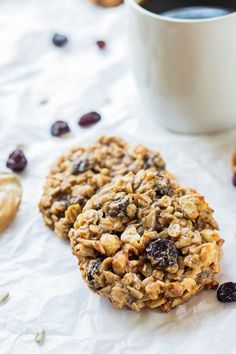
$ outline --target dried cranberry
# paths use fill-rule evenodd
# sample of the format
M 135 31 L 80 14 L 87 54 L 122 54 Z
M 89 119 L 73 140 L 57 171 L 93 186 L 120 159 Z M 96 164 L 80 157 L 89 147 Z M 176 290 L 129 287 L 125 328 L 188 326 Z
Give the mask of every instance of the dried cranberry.
M 54 35 L 52 39 L 53 44 L 58 47 L 62 47 L 68 43 L 68 38 L 65 36 L 57 33 L 55 34 Z
M 146 253 L 147 257 L 151 260 L 152 264 L 158 266 L 156 267 L 165 268 L 172 266 L 176 264 L 178 259 L 178 251 L 174 244 L 171 240 L 167 239 L 159 238 L 155 240 L 149 243 L 149 244 L 146 248 Z
M 20 172 L 24 170 L 27 164 L 27 160 L 25 156 L 23 151 L 20 149 L 15 149 L 9 156 L 6 165 L 9 168 L 13 171 L 16 172 Z
M 220 302 L 226 303 L 235 302 L 236 300 L 236 283 L 230 282 L 228 282 L 223 284 L 218 288 L 217 293 L 217 297 Z
M 233 180 L 232 178 L 233 183 L 233 186 L 236 187 L 236 171 L 233 175 Z
M 98 40 L 96 43 L 99 49 L 104 49 L 106 46 L 106 42 L 102 40 Z
M 101 120 L 101 115 L 95 112 L 90 112 L 82 116 L 79 120 L 78 124 L 82 127 L 88 127 L 95 124 Z
M 87 275 L 87 279 L 90 285 L 93 289 L 97 289 L 99 288 L 98 284 L 96 284 L 94 277 L 100 273 L 101 260 L 102 259 L 98 258 L 94 260 L 92 260 L 89 262 L 86 274 Z
M 92 161 L 90 160 L 86 157 L 80 159 L 75 161 L 72 166 L 72 174 L 78 174 L 83 173 L 91 169 L 92 165 Z
M 58 137 L 71 131 L 66 121 L 58 120 L 52 125 L 50 130 L 52 135 Z

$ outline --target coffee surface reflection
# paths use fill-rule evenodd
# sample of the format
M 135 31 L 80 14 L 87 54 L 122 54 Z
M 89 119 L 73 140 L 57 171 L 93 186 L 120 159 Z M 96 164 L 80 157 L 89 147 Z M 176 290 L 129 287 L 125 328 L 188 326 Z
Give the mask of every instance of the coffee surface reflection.
M 212 1 L 186 1 L 182 0 L 176 1 L 167 1 L 162 4 L 162 1 L 156 0 L 144 0 L 140 2 L 141 6 L 147 10 L 160 15 L 172 18 L 181 19 L 191 20 L 206 19 L 214 18 L 224 16 L 233 12 L 236 11 L 236 8 L 227 7 L 227 3 L 225 6 L 220 6 L 220 3 L 215 2 L 217 4 L 213 6 Z

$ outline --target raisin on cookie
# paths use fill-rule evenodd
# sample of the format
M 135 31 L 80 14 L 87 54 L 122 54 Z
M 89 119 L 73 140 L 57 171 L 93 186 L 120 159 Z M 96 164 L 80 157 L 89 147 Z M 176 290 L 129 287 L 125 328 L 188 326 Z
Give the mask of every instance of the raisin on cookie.
M 65 156 L 60 157 L 56 164 L 52 168 L 50 173 L 46 180 L 42 197 L 39 204 L 39 208 L 42 213 L 46 225 L 55 231 L 56 235 L 67 240 L 69 230 L 73 225 L 76 218 L 88 200 L 100 188 L 111 181 L 114 176 L 119 176 L 124 175 L 130 171 L 136 173 L 142 168 L 147 169 L 151 167 L 158 171 L 165 170 L 165 164 L 159 153 L 151 151 L 142 145 L 130 146 L 121 139 L 115 136 L 107 137 L 103 136 L 94 144 L 87 148 L 77 147 L 72 148 Z
M 204 198 L 194 190 L 179 187 L 176 182 L 153 170 L 140 170 L 137 174 L 130 173 L 104 187 L 88 201 L 69 233 L 73 254 L 77 257 L 82 276 L 89 288 L 99 295 L 107 297 L 117 309 L 126 306 L 137 312 L 144 307 L 158 308 L 166 312 L 185 302 L 193 296 L 204 289 L 213 288 L 217 286 L 216 276 L 219 271 L 219 263 L 222 253 L 221 248 L 223 241 L 217 232 L 218 226 L 213 217 L 213 210 L 209 208 Z

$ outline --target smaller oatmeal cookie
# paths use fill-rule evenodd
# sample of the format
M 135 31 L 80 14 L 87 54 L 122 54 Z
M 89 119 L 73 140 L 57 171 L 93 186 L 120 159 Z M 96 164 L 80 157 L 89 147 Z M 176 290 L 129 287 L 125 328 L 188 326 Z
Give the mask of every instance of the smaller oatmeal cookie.
M 89 0 L 93 3 L 97 5 L 99 5 L 105 7 L 112 7 L 120 5 L 122 2 L 123 4 L 123 0 Z
M 204 289 L 213 288 L 217 285 L 216 276 L 219 271 L 219 263 L 223 241 L 217 232 L 218 226 L 213 217 L 213 210 L 209 208 L 204 198 L 194 190 L 180 187 L 173 181 L 159 173 L 149 170 L 141 170 L 135 175 L 131 173 L 106 186 L 88 201 L 83 211 L 77 218 L 74 227 L 70 232 L 70 237 L 73 254 L 78 258 L 79 264 L 83 279 L 94 292 L 109 299 L 115 307 L 120 308 L 126 306 L 137 312 L 144 307 L 159 308 L 166 312 L 185 302 L 191 297 Z
M 45 223 L 61 238 L 68 239 L 68 234 L 70 227 L 72 227 L 77 216 L 81 211 L 88 199 L 96 193 L 98 189 L 110 182 L 114 176 L 120 176 L 124 175 L 130 171 L 136 173 L 142 168 L 147 169 L 151 167 L 158 171 L 165 170 L 165 164 L 159 153 L 151 151 L 142 145 L 130 146 L 121 139 L 115 136 L 107 137 L 103 137 L 87 148 L 77 147 L 72 148 L 65 156 L 60 157 L 56 164 L 52 167 L 51 172 L 46 180 L 42 197 L 39 204 L 39 208 L 43 215 Z

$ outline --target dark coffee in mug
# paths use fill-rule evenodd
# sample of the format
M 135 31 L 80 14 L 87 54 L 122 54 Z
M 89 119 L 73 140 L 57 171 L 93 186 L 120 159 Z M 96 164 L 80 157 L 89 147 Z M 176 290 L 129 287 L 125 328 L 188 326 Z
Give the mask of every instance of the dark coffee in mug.
M 232 0 L 141 0 L 140 4 L 143 8 L 156 14 L 172 18 L 180 19 L 193 20 L 214 18 L 223 16 L 231 13 L 236 11 L 236 1 Z

